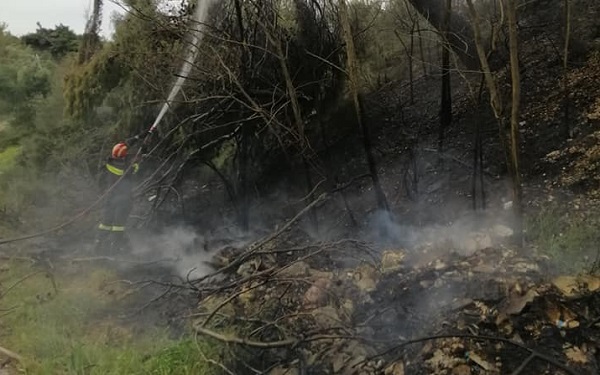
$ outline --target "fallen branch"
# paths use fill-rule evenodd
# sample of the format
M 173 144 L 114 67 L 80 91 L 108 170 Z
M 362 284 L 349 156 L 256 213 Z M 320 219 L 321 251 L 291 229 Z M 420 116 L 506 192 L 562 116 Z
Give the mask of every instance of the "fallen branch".
M 536 358 L 536 354 L 532 353 L 529 357 L 522 362 L 522 364 L 510 375 L 519 375 L 528 365 L 532 360 Z
M 231 335 L 225 335 L 205 328 L 197 324 L 194 328 L 197 333 L 213 338 L 226 343 L 233 344 L 243 345 L 258 348 L 267 349 L 285 347 L 296 347 L 303 343 L 325 340 L 338 340 L 343 339 L 370 342 L 379 342 L 375 340 L 372 340 L 357 336 L 349 335 L 336 335 L 318 334 L 304 338 L 288 338 L 278 341 L 267 342 L 251 340 Z
M 23 357 L 22 357 L 14 352 L 11 351 L 1 346 L 0 347 L 0 354 L 2 354 L 21 363 L 23 363 L 24 362 Z
M 209 322 L 214 317 L 217 312 L 227 304 L 237 297 L 249 291 L 257 288 L 267 283 L 267 281 L 265 281 L 261 283 L 246 289 L 243 289 L 243 288 L 239 291 L 235 293 L 230 296 L 216 307 L 211 313 L 204 321 L 202 324 L 202 327 L 206 326 Z
M 237 337 L 235 336 L 219 334 L 219 333 L 213 331 L 200 326 L 196 326 L 194 330 L 200 334 L 211 337 L 220 341 L 231 344 L 236 344 L 266 349 L 273 348 L 277 348 L 295 345 L 299 341 L 295 339 L 286 339 L 278 341 L 269 342 L 255 341 Z

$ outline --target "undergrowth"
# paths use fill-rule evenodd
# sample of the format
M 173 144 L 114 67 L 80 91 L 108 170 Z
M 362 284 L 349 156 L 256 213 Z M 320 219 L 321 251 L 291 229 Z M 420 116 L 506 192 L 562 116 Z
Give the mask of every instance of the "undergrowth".
M 600 233 L 597 226 L 600 222 L 600 214 L 594 213 L 589 213 L 585 215 L 571 212 L 567 209 L 556 204 L 543 207 L 539 212 L 526 218 L 526 227 L 528 240 L 535 245 L 540 253 L 549 257 L 558 272 L 567 273 L 582 273 L 597 272 L 598 260 L 600 253 Z
M 167 329 L 155 327 L 150 322 L 142 328 L 125 324 L 118 316 L 123 312 L 118 309 L 130 292 L 127 288 L 113 286 L 117 276 L 110 270 L 92 269 L 87 272 L 67 275 L 53 274 L 38 270 L 21 261 L 9 261 L 0 266 L 0 339 L 3 346 L 20 354 L 26 360 L 23 365 L 25 374 L 42 375 L 66 374 L 71 375 L 119 375 L 218 374 L 217 368 L 207 362 L 205 358 L 217 358 L 224 348 L 219 344 L 211 341 L 198 341 L 191 337 L 172 338 Z

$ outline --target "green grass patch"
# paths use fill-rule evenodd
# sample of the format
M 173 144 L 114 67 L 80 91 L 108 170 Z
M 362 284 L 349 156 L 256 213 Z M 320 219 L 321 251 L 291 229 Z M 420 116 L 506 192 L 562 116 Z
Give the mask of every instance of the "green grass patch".
M 79 270 L 75 273 L 55 272 L 55 276 L 37 270 L 22 261 L 10 261 L 0 267 L 0 340 L 1 344 L 25 358 L 24 372 L 28 374 L 117 375 L 217 374 L 217 367 L 206 362 L 204 358 L 217 358 L 222 348 L 218 343 L 206 341 L 198 342 L 191 338 L 173 339 L 165 328 L 143 328 L 128 326 L 117 318 L 130 291 L 116 282 L 118 276 L 110 270 L 100 269 Z
M 13 168 L 15 164 L 17 157 L 20 151 L 20 146 L 10 146 L 0 152 L 0 176 L 5 172 Z
M 597 228 L 600 223 L 600 214 L 589 214 L 585 215 L 569 212 L 568 208 L 563 208 L 557 205 L 548 205 L 535 214 L 526 218 L 526 227 L 528 240 L 534 244 L 540 253 L 548 256 L 559 272 L 568 274 L 594 271 L 596 258 L 600 247 L 600 233 Z

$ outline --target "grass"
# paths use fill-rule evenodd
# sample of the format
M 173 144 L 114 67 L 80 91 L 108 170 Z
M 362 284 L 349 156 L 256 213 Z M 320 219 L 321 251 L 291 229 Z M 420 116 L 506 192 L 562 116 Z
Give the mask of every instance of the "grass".
M 526 223 L 527 237 L 538 249 L 540 253 L 548 256 L 560 273 L 577 273 L 594 271 L 595 266 L 594 262 L 600 250 L 600 233 L 598 229 L 600 214 L 588 214 L 586 217 L 570 213 L 568 209 L 564 209 L 557 205 L 548 205 L 534 215 L 527 218 Z
M 0 176 L 8 170 L 12 169 L 15 164 L 16 158 L 20 151 L 20 146 L 10 146 L 0 152 Z
M 10 261 L 0 266 L 0 344 L 25 358 L 24 369 L 25 374 L 55 375 L 59 374 L 86 375 L 168 375 L 217 374 L 216 368 L 204 360 L 204 355 L 209 358 L 218 356 L 221 347 L 213 342 L 198 342 L 192 338 L 172 339 L 166 329 L 159 328 L 140 330 L 120 323 L 115 317 L 119 312 L 117 308 L 129 291 L 113 287 L 116 276 L 111 270 L 92 269 L 82 273 L 50 277 L 46 273 L 37 271 L 22 261 Z M 19 283 L 26 275 L 30 277 Z M 14 289 L 6 290 L 16 283 Z

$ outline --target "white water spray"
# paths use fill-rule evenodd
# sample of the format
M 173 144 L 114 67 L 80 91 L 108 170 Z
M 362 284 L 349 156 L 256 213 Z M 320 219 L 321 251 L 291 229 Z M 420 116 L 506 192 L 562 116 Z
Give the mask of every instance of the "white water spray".
M 209 7 L 214 0 L 198 0 L 198 1 L 193 18 L 195 24 L 191 25 L 191 39 L 186 52 L 183 64 L 177 79 L 167 99 L 149 131 L 153 132 L 158 126 L 160 122 L 168 110 L 172 102 L 178 93 L 189 74 L 197 57 L 199 50 L 199 45 L 203 35 L 203 31 L 206 26 L 206 20 L 208 16 Z

